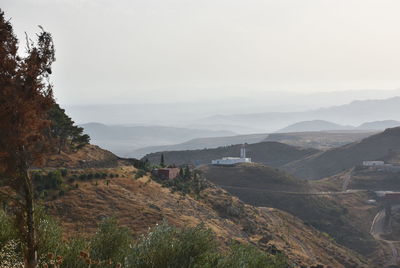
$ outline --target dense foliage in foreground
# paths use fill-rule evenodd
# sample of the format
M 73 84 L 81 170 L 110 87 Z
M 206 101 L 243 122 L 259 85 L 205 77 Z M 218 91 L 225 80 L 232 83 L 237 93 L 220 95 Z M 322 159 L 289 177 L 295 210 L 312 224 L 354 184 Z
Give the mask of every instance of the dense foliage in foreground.
M 219 250 L 214 234 L 202 225 L 180 229 L 165 223 L 156 226 L 146 234 L 135 239 L 127 228 L 119 226 L 114 218 L 106 219 L 100 224 L 96 234 L 87 239 L 77 238 L 63 242 L 61 229 L 55 220 L 47 216 L 41 208 L 37 214 L 37 223 L 39 241 L 38 250 L 40 267 L 80 268 L 93 267 L 159 268 L 166 267 L 210 267 L 224 268 L 241 267 L 245 268 L 272 267 L 288 267 L 286 260 L 282 255 L 270 255 L 259 250 L 253 246 L 234 243 L 228 251 Z M 0 267 L 18 268 L 23 267 L 22 260 L 21 243 L 13 219 L 0 209 Z

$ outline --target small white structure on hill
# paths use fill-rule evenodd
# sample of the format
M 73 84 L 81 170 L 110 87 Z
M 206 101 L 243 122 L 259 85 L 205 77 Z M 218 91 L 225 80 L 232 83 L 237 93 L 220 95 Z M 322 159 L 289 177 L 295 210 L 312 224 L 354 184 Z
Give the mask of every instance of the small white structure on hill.
M 373 167 L 374 166 L 383 166 L 385 165 L 384 161 L 363 161 L 363 166 Z
M 246 155 L 246 149 L 244 143 L 240 151 L 240 157 L 224 157 L 220 159 L 212 160 L 212 164 L 215 165 L 232 165 L 240 163 L 251 163 L 251 158 L 247 158 Z

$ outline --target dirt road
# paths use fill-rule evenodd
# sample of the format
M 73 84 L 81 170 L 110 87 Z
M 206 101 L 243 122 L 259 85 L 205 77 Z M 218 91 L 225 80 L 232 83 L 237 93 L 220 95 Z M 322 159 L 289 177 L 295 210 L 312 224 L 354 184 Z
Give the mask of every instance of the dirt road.
M 385 218 L 386 216 L 385 209 L 381 209 L 376 215 L 372 223 L 370 231 L 371 235 L 377 240 L 381 241 L 387 244 L 390 248 L 392 252 L 392 258 L 384 265 L 387 266 L 394 266 L 398 265 L 399 261 L 399 254 L 395 243 L 400 242 L 400 241 L 392 241 L 386 240 L 381 237 L 381 235 L 385 233 Z M 397 205 L 392 207 L 392 211 L 396 211 L 400 210 L 400 205 Z

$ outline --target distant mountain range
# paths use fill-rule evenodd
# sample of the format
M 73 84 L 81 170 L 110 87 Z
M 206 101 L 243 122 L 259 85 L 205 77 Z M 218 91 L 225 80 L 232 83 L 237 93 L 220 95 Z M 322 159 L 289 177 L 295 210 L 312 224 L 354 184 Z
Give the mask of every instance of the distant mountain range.
M 88 123 L 79 125 L 84 128 L 85 133 L 90 135 L 92 144 L 98 145 L 120 156 L 133 156 L 128 154 L 136 149 L 152 145 L 157 145 L 174 144 L 179 143 L 196 138 L 205 137 L 231 136 L 236 133 L 229 131 L 218 131 L 199 129 L 180 128 L 160 126 L 135 126 L 113 125 L 107 125 L 99 123 Z
M 392 120 L 384 120 L 382 121 L 368 122 L 364 123 L 357 127 L 358 130 L 383 130 L 389 128 L 399 127 L 400 125 L 400 121 Z
M 334 130 L 347 130 L 352 129 L 355 127 L 341 125 L 331 122 L 323 120 L 314 120 L 310 121 L 304 121 L 292 124 L 284 128 L 277 131 L 275 132 L 280 133 L 301 132 L 325 131 Z
M 141 148 L 131 152 L 132 156 L 143 156 L 147 154 L 155 152 L 169 151 L 192 150 L 210 148 L 216 148 L 222 146 L 247 143 L 250 144 L 260 142 L 264 140 L 269 134 L 264 133 L 262 134 L 255 134 L 241 135 L 231 136 L 217 137 L 199 138 L 193 139 L 183 143 L 172 145 L 157 146 L 153 146 Z
M 132 151 L 126 154 L 133 157 L 141 157 L 149 153 L 165 151 L 174 151 L 191 150 L 213 148 L 235 144 L 241 144 L 246 143 L 251 144 L 263 141 L 274 141 L 296 146 L 308 148 L 325 149 L 342 146 L 349 143 L 362 139 L 391 127 L 400 126 L 400 122 L 392 120 L 369 122 L 363 124 L 357 127 L 340 125 L 328 121 L 320 120 L 313 120 L 296 123 L 271 134 L 266 133 L 218 137 L 196 138 L 183 143 L 171 145 L 151 146 L 138 149 Z
M 191 127 L 168 127 L 155 125 L 145 126 L 111 125 L 106 125 L 98 123 L 90 123 L 81 125 L 91 137 L 92 143 L 103 147 L 120 156 L 129 157 L 141 157 L 147 153 L 159 151 L 184 150 L 203 149 L 242 143 L 256 143 L 266 139 L 269 133 L 276 133 L 278 129 L 280 133 L 327 131 L 331 132 L 351 132 L 380 131 L 386 128 L 400 125 L 400 97 L 394 97 L 389 99 L 356 101 L 349 104 L 321 109 L 299 112 L 281 112 L 233 115 L 219 115 L 198 120 L 192 120 Z M 290 144 L 324 149 L 342 145 L 357 140 L 357 135 L 342 136 L 336 144 L 336 137 L 331 141 L 332 134 L 326 142 L 318 138 L 317 142 L 313 139 L 306 143 L 303 137 L 308 135 L 301 135 L 303 141 Z M 234 135 L 240 132 L 248 134 Z M 253 134 L 256 129 L 260 134 Z M 222 130 L 218 130 L 217 126 L 221 126 Z M 232 128 L 238 132 L 231 131 Z M 387 120 L 389 118 L 394 120 Z
M 317 153 L 309 157 L 308 157 L 286 164 L 280 168 L 300 178 L 307 179 L 318 179 L 331 176 L 356 165 L 360 165 L 363 161 L 372 160 L 384 160 L 390 158 L 393 153 L 399 154 L 400 150 L 400 127 L 396 128 L 390 128 L 381 133 L 368 137 L 358 142 L 356 142 L 340 147 Z
M 400 121 L 400 97 L 387 98 L 389 99 L 354 101 L 345 105 L 331 107 L 299 112 L 280 112 L 258 113 L 245 114 L 227 115 L 217 115 L 201 119 L 196 122 L 198 126 L 202 124 L 208 125 L 213 124 L 238 125 L 242 126 L 245 132 L 247 127 L 258 128 L 262 128 L 267 132 L 274 132 L 287 126 L 299 122 L 304 121 L 321 120 L 335 122 L 341 125 L 358 125 L 364 122 L 381 121 L 389 118 Z
M 286 127 L 275 132 L 280 133 L 302 132 L 325 131 L 352 130 L 359 131 L 366 130 L 364 131 L 379 130 L 384 130 L 388 128 L 391 128 L 400 126 L 400 121 L 390 120 L 377 121 L 364 123 L 357 127 L 348 125 L 342 125 L 327 121 L 323 120 L 314 120 L 310 121 L 304 121 L 293 124 Z

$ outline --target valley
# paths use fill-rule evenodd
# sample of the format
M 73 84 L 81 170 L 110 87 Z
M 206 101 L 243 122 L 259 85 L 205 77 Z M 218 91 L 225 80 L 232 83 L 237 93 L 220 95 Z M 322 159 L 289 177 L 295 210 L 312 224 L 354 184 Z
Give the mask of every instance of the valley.
M 398 76 L 400 4 L 395 1 L 273 1 L 108 1 L 60 1 L 4 0 L 0 9 L 0 268 L 400 268 L 400 93 Z
M 227 166 L 210 165 L 211 159 L 237 154 L 242 145 L 233 145 L 214 149 L 162 152 L 148 155 L 141 160 L 149 165 L 158 166 L 162 157 L 165 165 L 191 166 L 210 184 L 198 193 L 181 194 L 179 188 L 166 189 L 164 183 L 132 166 L 140 164 L 139 160 L 119 158 L 97 147 L 87 147 L 77 155 L 65 154 L 58 158 L 50 158 L 49 165 L 70 167 L 72 173 L 81 170 L 111 169 L 117 175 L 107 183 L 97 180 L 79 183 L 79 189 L 72 189 L 61 197 L 46 202 L 46 206 L 55 218 L 61 219 L 67 236 L 78 235 L 83 229 L 86 234 L 94 233 L 99 220 L 116 215 L 122 225 L 127 226 L 137 234 L 143 234 L 149 226 L 154 226 L 161 221 L 166 220 L 176 226 L 194 226 L 202 222 L 215 232 L 222 247 L 227 247 L 231 238 L 251 243 L 264 250 L 273 246 L 286 253 L 292 263 L 307 265 L 336 263 L 332 267 L 388 267 L 397 263 L 398 243 L 381 237 L 388 235 L 387 218 L 382 210 L 385 204 L 376 193 L 380 191 L 399 191 L 398 173 L 380 171 L 376 168 L 362 167 L 362 161 L 381 159 L 396 164 L 398 156 L 395 149 L 399 130 L 395 128 L 385 131 L 337 148 L 321 150 L 268 141 L 246 145 L 247 152 L 254 162 Z M 292 235 L 309 227 L 331 242 L 348 250 L 347 256 L 334 254 L 333 259 L 324 257 L 324 253 L 309 241 L 302 240 L 304 235 Z M 322 175 L 318 177 L 303 177 L 304 162 L 309 163 L 309 169 Z M 320 164 L 322 160 L 336 163 L 327 170 Z M 397 207 L 393 206 L 392 226 L 396 226 Z M 290 234 L 281 230 L 283 222 L 289 224 Z M 263 244 L 264 238 L 279 234 L 277 240 L 269 238 L 267 244 Z M 301 163 L 301 169 L 294 168 L 291 176 L 288 167 L 295 167 Z M 269 232 L 263 231 L 259 224 L 266 224 Z M 341 162 L 330 160 L 343 154 Z M 334 169 L 339 162 L 345 164 L 344 168 Z M 277 218 L 269 216 L 272 212 L 282 215 Z M 303 226 L 294 227 L 294 220 Z M 347 259 L 354 264 L 347 263 L 342 259 Z M 283 215 L 294 215 L 290 219 Z

